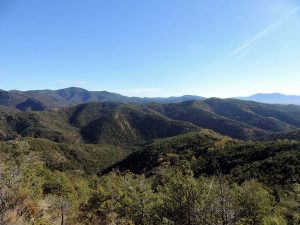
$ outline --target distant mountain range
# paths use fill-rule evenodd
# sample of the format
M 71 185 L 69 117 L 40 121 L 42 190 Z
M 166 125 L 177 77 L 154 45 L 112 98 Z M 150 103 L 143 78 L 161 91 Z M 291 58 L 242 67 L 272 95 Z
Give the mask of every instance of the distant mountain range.
M 250 101 L 254 101 L 263 103 L 274 104 L 291 104 L 300 105 L 300 96 L 292 95 L 285 95 L 278 93 L 271 93 L 269 94 L 257 94 L 247 97 L 238 97 L 238 99 Z
M 57 109 L 76 105 L 88 102 L 109 102 L 132 103 L 142 104 L 154 102 L 159 103 L 175 103 L 192 100 L 203 100 L 203 97 L 188 95 L 179 97 L 159 98 L 149 98 L 129 97 L 118 94 L 105 91 L 90 91 L 80 88 L 71 87 L 71 88 L 62 89 L 58 90 L 45 90 L 23 91 L 14 90 L 8 91 L 0 90 L 0 106 L 3 106 L 11 108 L 16 108 L 23 111 L 42 111 L 46 109 Z
M 22 91 L 14 90 L 8 91 L 0 90 L 0 107 L 6 107 L 23 111 L 42 111 L 50 109 L 59 109 L 77 105 L 89 102 L 108 102 L 131 103 L 141 104 L 158 103 L 162 104 L 179 103 L 189 101 L 199 101 L 207 99 L 201 96 L 187 95 L 178 97 L 158 98 L 151 98 L 129 97 L 118 94 L 105 91 L 90 91 L 80 88 L 72 87 L 70 88 L 55 90 L 44 90 Z M 238 97 L 234 99 L 273 104 L 289 104 L 300 105 L 300 96 L 289 96 L 276 93 L 272 94 L 258 94 L 248 97 Z

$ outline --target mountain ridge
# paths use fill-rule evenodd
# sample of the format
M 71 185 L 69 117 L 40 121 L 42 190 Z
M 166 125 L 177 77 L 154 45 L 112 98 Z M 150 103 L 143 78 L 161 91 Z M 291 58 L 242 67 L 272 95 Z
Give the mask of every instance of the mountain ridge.
M 74 143 L 74 142 L 93 143 L 109 142 L 109 144 L 119 143 L 136 145 L 152 139 L 168 137 L 181 134 L 187 132 L 202 129 L 209 129 L 231 138 L 243 140 L 255 140 L 276 133 L 286 133 L 291 132 L 300 128 L 300 106 L 288 105 L 275 105 L 232 99 L 222 99 L 212 98 L 200 101 L 190 101 L 164 104 L 158 103 L 141 104 L 131 103 L 105 102 L 90 102 L 55 110 L 37 111 L 39 112 L 13 110 L 10 108 L 0 107 L 0 138 L 4 140 L 20 137 L 34 137 L 50 139 L 51 141 Z M 41 107 L 34 100 L 32 106 Z
M 105 91 L 89 91 L 85 89 L 76 87 L 71 87 L 67 88 L 54 90 L 47 89 L 43 90 L 31 90 L 27 91 L 11 90 L 10 91 L 0 90 L 0 106 L 3 106 L 17 109 L 23 111 L 40 111 L 52 109 L 57 109 L 74 106 L 88 102 L 110 102 L 133 103 L 140 104 L 159 103 L 163 104 L 174 103 L 179 103 L 187 101 L 200 101 L 212 98 L 207 98 L 195 95 L 186 95 L 175 97 L 176 96 L 166 97 L 129 97 L 116 93 Z M 234 97 L 232 98 L 247 101 L 252 101 L 270 104 L 280 104 L 287 105 L 289 104 L 300 105 L 300 96 L 292 95 L 285 95 L 278 93 L 264 94 L 260 93 L 247 97 Z
M 237 99 L 252 101 L 271 104 L 289 104 L 300 105 L 300 96 L 296 95 L 286 95 L 279 93 L 258 93 L 247 97 L 237 97 Z
M 154 102 L 161 103 L 175 103 L 190 100 L 202 100 L 205 98 L 198 96 L 188 95 L 177 97 L 173 97 L 165 98 L 161 97 L 153 98 L 129 97 L 125 96 L 119 94 L 106 91 L 89 91 L 85 89 L 81 88 L 74 87 L 64 88 L 65 89 L 51 90 L 48 89 L 44 90 L 34 90 L 24 91 L 12 90 L 8 91 L 0 90 L 0 105 L 4 106 L 18 109 L 24 111 L 30 110 L 31 111 L 43 111 L 43 109 L 57 109 L 77 105 L 88 102 L 110 102 L 133 103 L 142 104 Z M 33 107 L 37 105 L 35 104 L 39 104 L 39 107 Z M 17 107 L 20 105 L 22 107 Z

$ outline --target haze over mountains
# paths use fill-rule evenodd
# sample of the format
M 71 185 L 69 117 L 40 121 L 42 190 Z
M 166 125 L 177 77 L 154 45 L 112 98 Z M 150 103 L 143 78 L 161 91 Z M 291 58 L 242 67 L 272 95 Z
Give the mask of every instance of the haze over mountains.
M 259 102 L 273 104 L 291 104 L 300 105 L 300 96 L 294 95 L 285 95 L 278 93 L 263 94 L 259 93 L 261 94 L 257 94 L 247 97 L 239 97 L 239 99 L 244 100 L 254 101 Z
M 14 90 L 10 91 L 6 91 L 0 90 L 0 105 L 8 107 L 12 107 L 24 111 L 28 110 L 35 111 L 42 111 L 46 109 L 56 109 L 81 104 L 87 102 L 114 102 L 129 103 L 129 102 L 141 104 L 144 103 L 156 102 L 161 103 L 173 103 L 191 100 L 201 100 L 205 98 L 197 96 L 187 96 L 164 98 L 149 98 L 129 97 L 118 94 L 105 91 L 90 91 L 80 88 L 71 87 L 71 88 L 62 89 L 53 91 L 54 90 L 44 90 L 22 91 Z
M 63 108 L 89 102 L 109 102 L 132 103 L 142 104 L 155 103 L 178 103 L 193 100 L 204 100 L 204 97 L 192 95 L 187 95 L 178 97 L 158 98 L 151 98 L 129 97 L 118 94 L 105 91 L 90 91 L 80 88 L 71 87 L 71 88 L 56 90 L 44 90 L 22 91 L 14 90 L 8 91 L 0 90 L 0 106 L 18 109 L 22 111 L 41 111 L 49 109 L 56 109 Z M 258 94 L 248 97 L 238 97 L 237 99 L 273 104 L 291 104 L 300 105 L 300 96 L 289 96 L 280 94 Z

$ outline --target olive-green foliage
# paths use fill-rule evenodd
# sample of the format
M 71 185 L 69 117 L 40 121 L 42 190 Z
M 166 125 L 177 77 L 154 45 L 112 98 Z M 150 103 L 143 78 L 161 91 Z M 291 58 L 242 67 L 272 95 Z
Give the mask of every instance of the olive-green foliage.
M 294 184 L 290 190 L 284 192 L 281 190 L 279 196 L 280 194 L 280 204 L 282 207 L 282 211 L 286 216 L 289 224 L 295 225 L 296 224 L 300 224 L 300 184 Z
M 0 218 L 1 224 L 35 224 L 52 224 L 58 220 L 63 209 L 67 224 L 75 224 L 78 213 L 80 203 L 87 201 L 91 194 L 92 178 L 71 172 L 64 172 L 52 171 L 45 167 L 43 163 L 39 158 L 32 154 L 26 155 L 26 145 L 22 142 L 18 142 L 19 147 L 23 146 L 24 154 L 19 153 L 17 157 L 1 153 L 1 159 L 3 160 L 0 164 Z
M 31 112 L 5 111 L 0 109 L 0 139 L 5 140 L 14 139 L 20 137 L 31 137 L 48 139 L 56 142 L 79 143 L 89 143 L 93 144 L 100 143 L 104 143 L 112 145 L 128 145 L 132 147 L 155 138 L 160 138 L 169 137 L 191 131 L 200 130 L 198 126 L 182 121 L 176 121 L 166 117 L 142 105 L 114 103 L 105 102 L 105 103 L 90 102 L 82 105 L 78 105 L 70 108 L 58 110 L 52 110 L 40 112 Z
M 0 169 L 2 180 L 0 189 L 4 191 L 7 203 L 1 213 L 5 219 L 13 212 L 17 212 L 18 218 L 8 218 L 24 224 L 34 220 L 34 224 L 53 224 L 63 221 L 68 225 L 87 224 L 138 224 L 213 225 L 223 224 L 234 225 L 254 225 L 258 224 L 269 225 L 292 225 L 299 224 L 299 177 L 300 143 L 296 141 L 260 141 L 244 142 L 225 137 L 208 130 L 203 130 L 169 138 L 155 140 L 145 145 L 141 150 L 132 153 L 124 147 L 106 144 L 58 143 L 46 139 L 26 138 L 0 142 L 0 155 L 2 162 Z M 112 172 L 97 178 L 96 174 L 117 166 L 122 171 L 129 170 L 129 172 Z M 134 125 L 138 121 L 129 121 Z
M 63 91 L 63 96 L 68 96 L 77 103 L 89 102 L 81 105 L 74 105 L 70 108 L 50 107 L 52 110 L 42 104 L 39 100 L 34 98 L 22 98 L 20 108 L 24 110 L 30 109 L 37 110 L 48 109 L 48 111 L 36 112 L 21 112 L 0 107 L 0 139 L 5 140 L 20 137 L 29 137 L 44 138 L 59 142 L 68 142 L 99 143 L 135 145 L 140 144 L 155 138 L 169 137 L 202 128 L 211 129 L 224 135 L 244 140 L 250 140 L 263 137 L 274 132 L 290 132 L 300 128 L 300 107 L 294 106 L 271 105 L 230 99 L 208 99 L 201 101 L 191 101 L 173 104 L 139 104 L 110 102 L 97 102 L 102 100 L 92 97 L 83 90 L 79 90 L 79 93 L 69 96 L 69 90 Z M 62 107 L 71 103 L 63 101 Z M 86 95 L 86 100 L 82 100 L 82 95 Z M 298 137 L 293 135 L 288 138 Z M 46 91 L 42 94 L 50 94 Z M 0 93 L 0 105 L 1 103 L 1 91 Z
M 149 107 L 170 118 L 190 122 L 201 127 L 213 130 L 224 135 L 244 140 L 259 138 L 271 132 L 288 132 L 300 127 L 299 106 L 287 105 L 278 105 L 264 104 L 255 102 L 243 101 L 235 99 L 223 99 L 211 98 L 200 101 L 191 101 L 174 104 L 150 104 Z
M 25 224 L 26 222 L 33 221 L 37 218 L 41 216 L 41 211 L 38 206 L 38 202 L 42 195 L 41 188 L 43 180 L 41 179 L 40 172 L 42 172 L 42 169 L 39 163 L 29 156 L 17 160 L 1 153 L 0 172 L 0 220 L 3 225 L 7 224 L 11 224 L 20 223 Z M 37 170 L 41 169 L 41 171 Z
M 269 191 L 259 183 L 253 180 L 242 184 L 241 186 L 227 182 L 222 176 L 208 179 L 203 177 L 196 179 L 190 173 L 183 173 L 179 171 L 169 170 L 165 170 L 162 183 L 158 188 L 158 192 L 163 200 L 163 203 L 159 211 L 162 217 L 166 218 L 176 224 L 226 224 L 259 224 L 268 218 L 274 219 L 275 205 L 274 197 L 270 195 Z M 159 179 L 163 178 L 160 173 Z
M 237 142 L 229 138 L 226 138 L 212 131 L 208 130 L 203 130 L 196 132 L 188 133 L 170 138 L 158 139 L 147 145 L 141 150 L 137 151 L 132 154 L 126 159 L 116 166 L 122 170 L 130 170 L 134 172 L 140 172 L 144 170 L 148 171 L 153 169 L 161 165 L 172 165 L 176 164 L 179 160 L 186 160 L 190 161 L 195 154 L 201 154 L 209 149 L 214 147 L 219 143 L 223 145 L 226 144 L 234 143 Z
M 258 140 L 264 141 L 262 140 L 268 141 L 285 140 L 293 140 L 300 141 L 300 130 L 298 129 L 290 132 L 276 133 L 271 134 L 263 137 Z
M 70 180 L 66 175 L 60 172 L 53 172 L 55 173 L 50 173 L 49 175 L 45 177 L 45 181 L 43 185 L 43 194 L 46 195 L 56 195 L 62 197 L 67 197 L 75 192 L 75 190 L 74 190 Z
M 0 142 L 0 153 L 6 153 L 17 159 L 23 157 L 27 154 L 31 154 L 36 157 L 40 161 L 45 163 L 46 167 L 52 170 L 58 170 L 62 171 L 73 170 L 82 170 L 84 173 L 93 174 L 100 172 L 110 166 L 126 157 L 130 152 L 130 151 L 122 147 L 107 145 L 108 144 L 97 145 L 57 143 L 44 139 L 25 138 L 25 139 L 4 142 Z
M 156 217 L 154 211 L 159 201 L 158 197 L 151 188 L 150 180 L 147 180 L 144 176 L 136 175 L 129 173 L 123 176 L 113 173 L 100 179 L 101 185 L 97 189 L 88 202 L 82 206 L 82 216 L 81 220 L 86 224 L 125 224 L 130 222 L 134 222 L 134 224 L 154 224 Z
M 274 210 L 275 201 L 274 197 L 270 195 L 269 191 L 261 184 L 252 180 L 242 184 L 241 186 L 235 186 L 235 197 L 239 206 L 239 217 L 243 218 L 243 223 L 254 224 L 258 224 L 265 220 L 271 216 L 273 216 Z
M 233 224 L 242 225 L 287 223 L 287 220 L 279 205 L 266 187 L 260 183 L 253 180 L 245 182 L 241 185 L 233 184 L 225 180 L 222 176 L 209 178 L 195 178 L 188 168 L 183 169 L 173 168 L 172 170 L 168 169 L 164 169 L 158 170 L 156 175 L 148 179 L 141 175 L 134 175 L 130 173 L 121 174 L 114 172 L 107 175 L 101 178 L 100 185 L 94 193 L 87 203 L 83 204 L 81 208 L 80 220 L 85 224 L 164 224 L 187 225 L 204 225 L 209 224 L 214 225 Z
M 251 142 L 245 142 L 233 140 L 229 138 L 218 135 L 210 131 L 202 130 L 203 131 L 190 133 L 166 139 L 156 140 L 139 151 L 133 153 L 120 163 L 115 166 L 121 170 L 130 170 L 139 173 L 144 171 L 150 175 L 158 166 L 165 166 L 165 167 L 177 165 L 184 161 L 188 161 L 196 176 L 204 175 L 211 176 L 221 172 L 233 181 L 240 182 L 254 178 L 268 185 L 289 185 L 295 182 L 300 182 L 300 143 L 295 141 Z
M 12 159 L 16 158 L 13 163 L 20 173 L 20 178 L 10 188 L 14 194 L 9 196 L 12 200 L 17 199 L 19 207 L 13 210 L 21 210 L 23 224 L 27 224 L 27 221 L 34 219 L 35 224 L 51 224 L 59 222 L 63 219 L 66 224 L 95 224 L 106 225 L 110 224 L 145 225 L 171 224 L 176 225 L 215 225 L 222 224 L 250 225 L 255 224 L 272 225 L 297 224 L 299 220 L 299 185 L 295 184 L 288 192 L 284 191 L 279 196 L 273 195 L 271 190 L 264 185 L 254 180 L 245 181 L 240 185 L 230 181 L 220 174 L 210 177 L 195 177 L 189 162 L 183 161 L 175 166 L 165 166 L 156 168 L 150 177 L 128 173 L 113 172 L 98 178 L 83 175 L 75 171 L 68 171 L 62 172 L 49 170 L 39 159 L 29 154 L 28 146 L 21 141 L 16 143 L 22 150 L 14 153 L 14 157 L 5 153 L 6 158 L 5 162 L 12 164 Z M 13 168 L 8 171 L 15 171 Z

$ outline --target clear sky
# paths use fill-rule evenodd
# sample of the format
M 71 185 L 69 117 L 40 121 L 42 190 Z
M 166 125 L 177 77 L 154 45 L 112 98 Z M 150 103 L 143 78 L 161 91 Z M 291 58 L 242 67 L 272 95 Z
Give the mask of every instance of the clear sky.
M 32 89 L 57 89 L 72 86 L 82 87 L 91 90 L 106 90 L 132 96 L 165 96 L 189 94 L 195 94 L 207 97 L 215 96 L 220 97 L 245 96 L 257 93 L 279 92 L 287 94 L 300 94 L 300 0 L 295 0 L 0 0 L 0 89 L 8 90 L 13 89 L 27 90 Z

